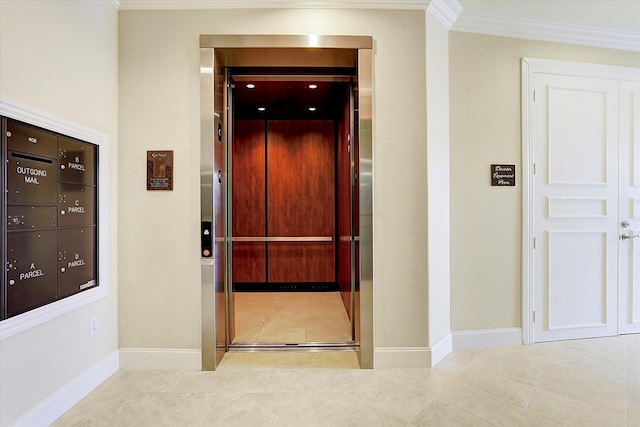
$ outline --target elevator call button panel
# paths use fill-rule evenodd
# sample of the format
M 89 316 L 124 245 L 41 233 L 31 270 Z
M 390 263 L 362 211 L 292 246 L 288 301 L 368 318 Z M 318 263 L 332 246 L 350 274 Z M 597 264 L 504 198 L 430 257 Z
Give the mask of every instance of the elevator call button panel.
M 80 292 L 98 285 L 97 256 L 97 171 L 98 149 L 95 145 L 1 116 L 2 133 L 0 152 L 2 168 L 0 175 L 1 182 L 0 207 L 5 220 L 0 223 L 3 271 L 0 277 L 0 321 Z

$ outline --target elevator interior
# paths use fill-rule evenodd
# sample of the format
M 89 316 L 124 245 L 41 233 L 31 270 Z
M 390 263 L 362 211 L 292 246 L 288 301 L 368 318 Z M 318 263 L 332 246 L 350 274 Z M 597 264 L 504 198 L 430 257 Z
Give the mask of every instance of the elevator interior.
M 342 310 L 348 316 L 346 342 L 356 348 L 362 367 L 372 367 L 372 301 L 371 120 L 372 38 L 357 36 L 201 36 L 201 220 L 211 246 L 202 256 L 202 344 L 203 370 L 214 370 L 225 351 L 239 344 L 236 339 L 239 298 L 246 291 L 318 290 L 335 292 Z M 243 344 L 256 345 L 251 339 Z
M 228 205 L 231 236 L 231 283 L 234 332 L 230 348 L 261 348 L 305 343 L 306 347 L 353 345 L 355 339 L 351 318 L 354 302 L 352 272 L 351 231 L 357 228 L 357 215 L 352 215 L 357 175 L 353 160 L 358 150 L 352 144 L 354 69 L 284 68 L 229 68 L 228 73 L 231 138 L 228 159 L 230 174 Z

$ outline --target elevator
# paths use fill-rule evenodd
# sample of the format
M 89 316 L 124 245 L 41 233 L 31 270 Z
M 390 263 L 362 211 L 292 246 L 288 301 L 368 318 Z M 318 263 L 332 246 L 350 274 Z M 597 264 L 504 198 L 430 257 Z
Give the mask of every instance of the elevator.
M 299 347 L 317 349 L 350 347 L 356 349 L 361 367 L 372 367 L 373 340 L 372 291 L 372 204 L 371 113 L 372 41 L 370 37 L 345 36 L 201 36 L 201 129 L 202 313 L 202 353 L 204 370 L 214 370 L 226 351 L 243 349 L 258 350 Z M 303 296 L 309 299 L 312 308 L 319 305 L 315 297 L 320 294 L 341 310 L 343 319 L 334 326 L 328 315 L 317 312 L 314 318 L 332 331 L 296 335 L 297 325 L 283 335 L 251 333 L 253 309 L 275 299 L 287 311 Z M 291 295 L 285 302 L 280 295 Z
M 355 347 L 352 319 L 354 291 L 350 272 L 355 266 L 350 241 L 352 227 L 357 229 L 357 209 L 352 215 L 355 172 L 350 139 L 353 117 L 353 76 L 348 69 L 338 76 L 337 70 L 308 68 L 301 70 L 287 68 L 270 70 L 230 68 L 228 72 L 231 139 L 227 158 L 230 177 L 228 197 L 230 240 L 230 288 L 232 292 L 234 334 L 229 339 L 231 349 L 279 348 L 303 344 L 307 347 Z

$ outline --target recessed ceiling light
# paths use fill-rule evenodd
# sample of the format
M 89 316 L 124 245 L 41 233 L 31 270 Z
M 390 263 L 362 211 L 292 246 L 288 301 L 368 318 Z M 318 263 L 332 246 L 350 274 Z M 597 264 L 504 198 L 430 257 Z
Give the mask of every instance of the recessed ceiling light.
M 248 83 L 247 85 L 246 83 L 246 88 L 249 89 L 253 89 L 257 86 L 256 85 L 252 83 Z
M 258 106 L 258 111 L 262 112 L 266 111 L 266 107 L 262 106 L 260 106 L 259 108 Z
M 312 107 L 310 107 L 307 109 L 311 112 L 315 112 L 316 111 L 316 107 L 311 106 Z
M 316 84 L 309 84 L 308 87 L 310 89 L 317 89 L 318 85 Z

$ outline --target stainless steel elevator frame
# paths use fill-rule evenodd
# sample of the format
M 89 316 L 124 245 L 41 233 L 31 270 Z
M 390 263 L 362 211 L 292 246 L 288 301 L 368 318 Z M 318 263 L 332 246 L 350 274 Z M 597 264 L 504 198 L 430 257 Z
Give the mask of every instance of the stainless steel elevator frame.
M 224 87 L 226 66 L 278 67 L 347 67 L 357 63 L 357 112 L 354 132 L 359 145 L 358 173 L 359 199 L 359 235 L 352 235 L 353 247 L 358 244 L 360 277 L 353 277 L 356 283 L 354 292 L 355 308 L 352 325 L 359 348 L 358 356 L 361 368 L 373 368 L 373 161 L 372 157 L 373 81 L 373 38 L 368 36 L 284 35 L 200 35 L 201 59 L 200 67 L 201 95 L 201 221 L 210 221 L 212 225 L 212 241 L 213 257 L 201 259 L 202 370 L 215 370 L 227 349 L 229 312 L 232 307 L 229 300 L 230 290 L 227 282 L 230 238 L 228 234 L 226 212 L 228 170 L 226 160 L 229 137 L 226 92 Z

